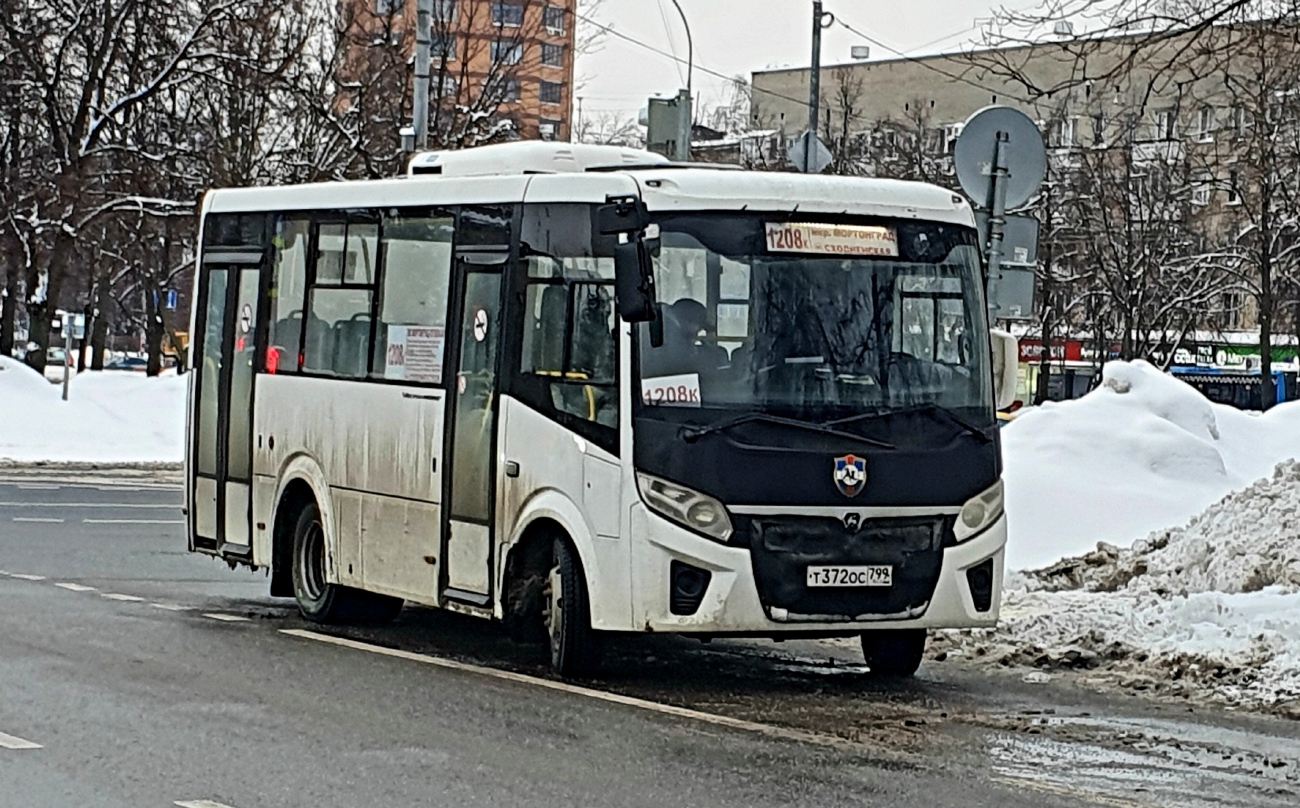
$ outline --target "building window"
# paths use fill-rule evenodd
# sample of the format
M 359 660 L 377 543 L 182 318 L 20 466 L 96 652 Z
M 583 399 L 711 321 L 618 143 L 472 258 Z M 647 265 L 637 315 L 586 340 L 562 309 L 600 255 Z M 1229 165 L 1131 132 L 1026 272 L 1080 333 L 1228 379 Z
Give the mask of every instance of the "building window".
M 554 34 L 563 34 L 565 29 L 566 8 L 552 5 L 546 5 L 543 11 L 543 24 L 547 31 Z
M 1240 172 L 1236 170 L 1232 170 L 1229 174 L 1227 193 L 1227 205 L 1240 205 L 1242 201 L 1240 189 Z
M 1092 144 L 1095 148 L 1105 146 L 1107 121 L 1103 115 L 1099 114 L 1094 114 L 1091 119 L 1092 131 Z
M 563 45 L 547 43 L 541 43 L 541 64 L 547 66 L 553 66 L 558 67 L 563 66 L 563 61 L 564 49 Z
M 492 16 L 493 24 L 497 26 L 518 27 L 523 24 L 524 10 L 523 6 L 517 3 L 496 0 L 492 4 Z
M 1215 118 L 1213 108 L 1209 106 L 1202 106 L 1197 112 L 1195 127 L 1195 135 L 1197 140 L 1201 142 L 1208 142 L 1213 141 L 1214 137 Z
M 1066 117 L 1053 122 L 1049 134 L 1049 145 L 1053 148 L 1068 148 L 1076 145 L 1076 119 L 1072 117 Z
M 559 138 L 561 120 L 543 118 L 539 120 L 538 130 L 540 139 L 552 141 Z
M 1230 127 L 1234 138 L 1245 137 L 1247 130 L 1253 125 L 1253 118 L 1250 112 L 1237 106 L 1230 111 Z
M 1223 326 L 1228 329 L 1236 329 L 1241 327 L 1243 299 L 1241 292 L 1224 292 L 1221 298 L 1221 302 L 1223 313 Z
M 953 124 L 944 125 L 939 128 L 938 148 L 941 154 L 952 154 L 955 147 L 956 141 L 961 132 L 963 127 L 963 123 L 955 123 Z
M 456 0 L 434 0 L 433 18 L 435 22 L 444 24 L 453 22 L 456 18 Z
M 1152 123 L 1151 140 L 1174 140 L 1177 136 L 1177 119 L 1175 111 L 1170 109 L 1156 111 Z
M 457 58 L 457 43 L 455 34 L 445 31 L 434 31 L 431 38 L 431 55 L 434 60 L 453 61 Z
M 548 104 L 561 104 L 563 85 L 559 82 L 541 81 L 539 84 L 539 96 L 541 103 Z
M 1193 183 L 1191 201 L 1193 205 L 1202 206 L 1208 205 L 1210 201 L 1213 182 L 1212 178 L 1208 173 L 1198 172 L 1193 179 Z
M 375 0 L 374 7 L 375 14 L 381 16 L 388 16 L 400 12 L 405 0 Z
M 522 61 L 523 53 L 523 47 L 522 43 L 510 41 L 494 40 L 491 44 L 491 60 L 494 65 L 517 65 Z
M 455 99 L 459 93 L 459 84 L 457 78 L 451 75 L 444 75 L 440 77 L 434 77 L 431 83 L 432 90 L 435 97 L 446 99 Z

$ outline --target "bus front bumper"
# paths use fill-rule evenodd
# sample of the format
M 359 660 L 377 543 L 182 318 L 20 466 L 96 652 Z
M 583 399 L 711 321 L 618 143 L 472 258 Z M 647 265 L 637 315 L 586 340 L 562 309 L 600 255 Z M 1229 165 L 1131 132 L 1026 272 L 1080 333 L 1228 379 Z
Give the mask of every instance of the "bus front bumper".
M 799 615 L 763 604 L 749 548 L 718 544 L 666 521 L 638 504 L 634 509 L 634 630 L 653 632 L 765 636 L 796 634 L 850 635 L 872 629 L 992 627 L 998 621 L 1007 529 L 1005 514 L 978 536 L 942 549 L 942 562 L 932 594 L 922 605 L 897 614 Z M 684 604 L 673 586 L 684 565 L 707 573 L 707 585 L 692 612 L 693 601 Z

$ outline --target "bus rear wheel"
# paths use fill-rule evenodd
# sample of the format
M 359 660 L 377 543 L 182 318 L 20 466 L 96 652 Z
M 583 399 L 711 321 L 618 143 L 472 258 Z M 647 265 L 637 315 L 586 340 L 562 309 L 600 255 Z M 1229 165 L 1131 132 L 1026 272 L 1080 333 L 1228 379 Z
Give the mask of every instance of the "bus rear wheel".
M 599 668 L 602 650 L 599 636 L 591 627 L 588 597 L 580 564 L 574 552 L 562 538 L 554 540 L 553 564 L 546 581 L 543 602 L 543 615 L 550 651 L 551 668 L 561 677 L 578 677 L 591 675 Z
M 863 632 L 861 642 L 865 661 L 871 673 L 877 676 L 902 678 L 913 676 L 919 668 L 923 657 L 927 636 L 926 629 L 902 629 L 898 630 L 878 630 Z
M 318 507 L 312 502 L 301 510 L 294 525 L 292 553 L 292 579 L 295 598 L 302 616 L 310 621 L 320 623 L 355 622 L 386 623 L 396 618 L 404 603 L 401 599 L 365 592 L 326 581 L 327 549 Z

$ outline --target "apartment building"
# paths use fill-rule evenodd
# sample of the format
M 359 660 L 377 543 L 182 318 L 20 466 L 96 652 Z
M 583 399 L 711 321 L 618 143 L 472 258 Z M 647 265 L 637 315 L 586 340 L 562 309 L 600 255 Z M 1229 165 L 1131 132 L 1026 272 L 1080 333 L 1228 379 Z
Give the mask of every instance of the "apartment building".
M 1066 195 L 1081 172 L 1108 170 L 1132 192 L 1118 191 L 1119 205 L 1141 206 L 1133 215 L 1174 221 L 1205 246 L 1260 251 L 1241 237 L 1266 218 L 1263 206 L 1300 203 L 1300 56 L 1293 25 L 1276 22 L 1225 26 L 1162 37 L 1140 34 L 1091 39 L 1064 37 L 1006 48 L 825 66 L 822 71 L 819 131 L 847 173 L 919 179 L 957 187 L 950 156 L 967 117 L 992 103 L 1017 107 L 1039 123 L 1049 152 L 1049 186 Z M 751 122 L 756 128 L 783 130 L 792 139 L 806 128 L 809 69 L 761 70 L 753 74 Z M 1245 282 L 1223 293 L 1210 326 L 1228 329 L 1256 328 L 1258 305 Z
M 434 0 L 431 26 L 430 146 L 470 145 L 483 139 L 570 139 L 572 116 L 576 0 Z M 365 81 L 379 63 L 390 70 L 406 68 L 401 80 L 381 83 L 386 93 L 405 93 L 405 99 L 393 99 L 409 112 L 415 44 L 416 0 L 339 0 L 351 50 L 344 73 L 344 87 Z M 374 58 L 375 49 L 395 49 L 402 57 L 395 61 Z

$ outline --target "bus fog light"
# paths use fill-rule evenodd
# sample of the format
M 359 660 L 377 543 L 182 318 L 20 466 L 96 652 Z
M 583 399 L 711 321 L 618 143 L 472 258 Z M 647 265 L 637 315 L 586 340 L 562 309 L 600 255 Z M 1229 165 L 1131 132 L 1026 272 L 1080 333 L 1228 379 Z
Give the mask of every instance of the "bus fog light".
M 732 526 L 725 508 L 718 500 L 688 488 L 648 474 L 637 473 L 638 488 L 644 501 L 650 509 L 672 521 L 724 544 L 732 535 Z
M 967 501 L 963 506 L 954 528 L 954 536 L 957 541 L 963 541 L 981 533 L 997 521 L 1003 515 L 1003 484 L 1000 479 L 994 485 Z

